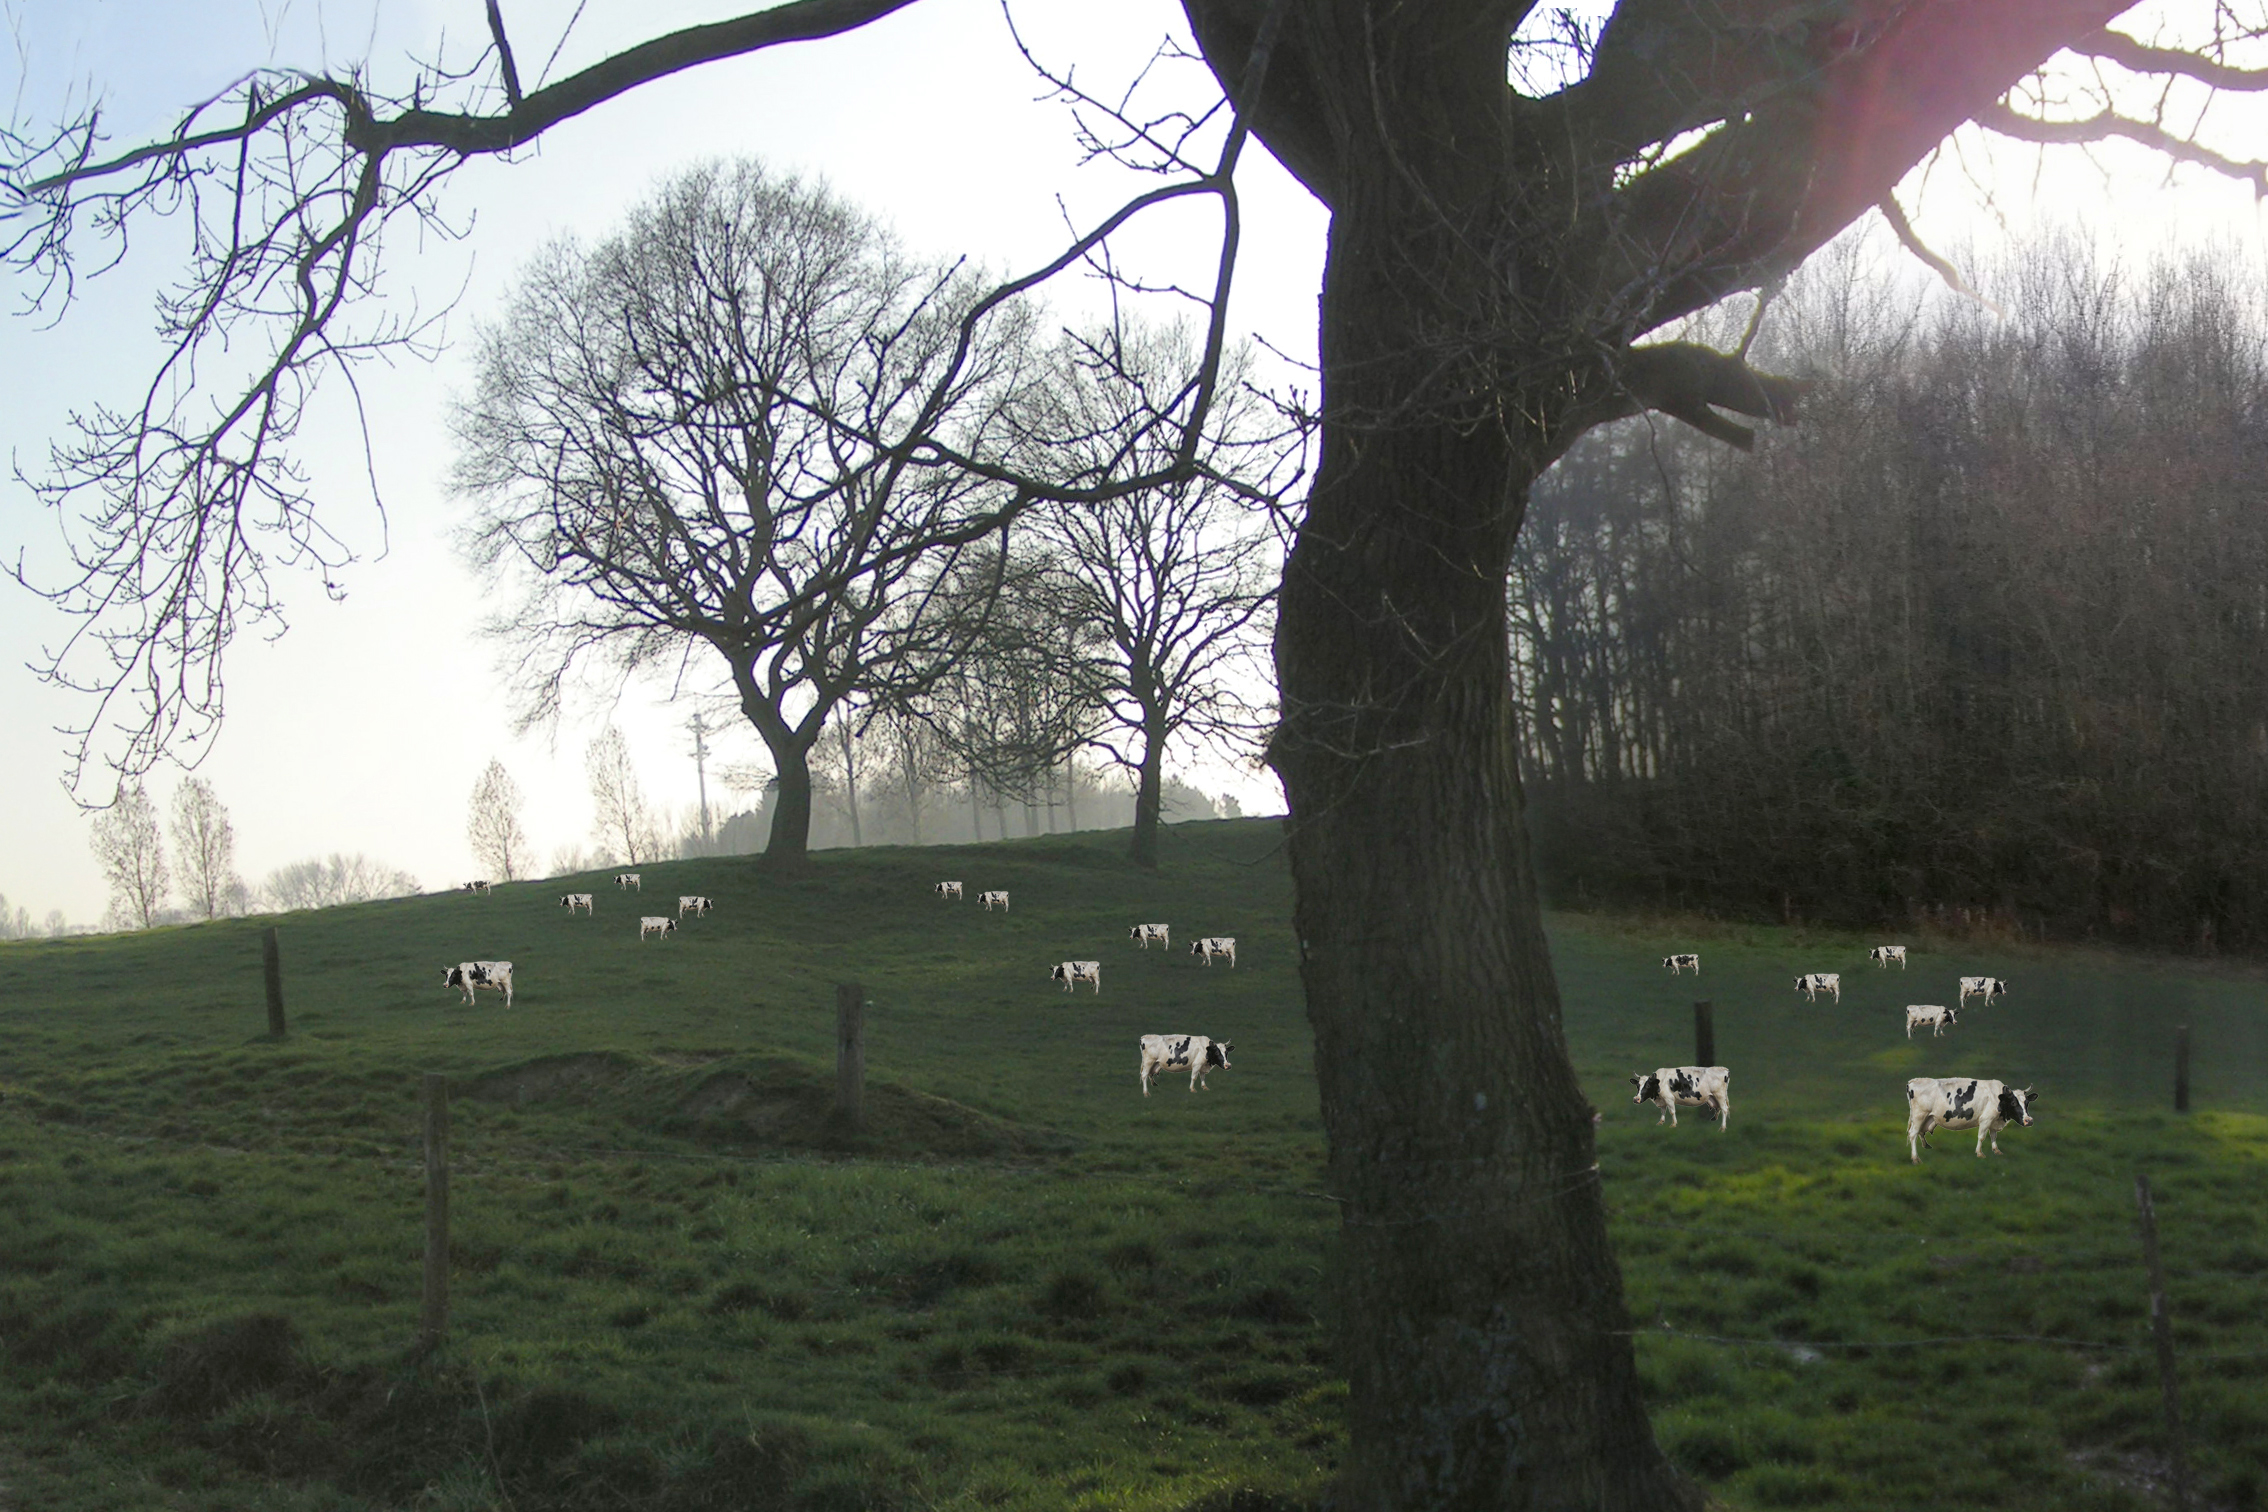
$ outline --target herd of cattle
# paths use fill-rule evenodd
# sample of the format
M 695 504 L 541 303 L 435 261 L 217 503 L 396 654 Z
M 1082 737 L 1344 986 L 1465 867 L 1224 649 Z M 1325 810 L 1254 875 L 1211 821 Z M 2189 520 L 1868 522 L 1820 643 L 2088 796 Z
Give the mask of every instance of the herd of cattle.
M 463 989 L 468 1007 L 475 1001 L 475 989 L 487 988 L 501 992 L 508 1009 L 512 1004 L 513 962 L 494 960 L 465 961 L 444 969 L 444 986 Z M 678 921 L 688 915 L 704 917 L 714 909 L 713 899 L 701 895 L 680 895 L 676 916 L 640 916 L 639 938 L 664 937 L 678 930 Z M 595 914 L 595 896 L 589 893 L 571 893 L 560 896 L 560 906 L 569 913 Z M 619 890 L 642 891 L 641 873 L 622 873 L 612 879 Z M 487 894 L 493 890 L 486 879 L 466 882 L 458 890 L 470 893 Z
M 1988 1145 L 1998 1154 L 1997 1132 L 2012 1124 L 2028 1127 L 2033 1121 L 2029 1106 L 2038 1096 L 2032 1088 L 2015 1088 L 1995 1079 L 1916 1077 L 1907 1082 L 1909 1153 L 1913 1163 L 1936 1128 L 1977 1128 L 1977 1154 L 1981 1159 Z M 1729 1123 L 1729 1069 L 1722 1066 L 1682 1066 L 1632 1074 L 1635 1104 L 1657 1103 L 1664 1112 L 1656 1120 L 1676 1126 L 1678 1106 L 1707 1108 L 1719 1117 L 1721 1132 Z M 1907 1005 L 1905 1025 L 1909 1041 L 1916 1027 L 1927 1025 L 1935 1037 L 1958 1024 L 1957 1009 L 1966 1007 L 1971 997 L 1980 997 L 1987 1006 L 2008 992 L 2005 980 L 1986 976 L 1961 976 L 1957 1005 Z M 1841 974 L 1816 972 L 1797 975 L 1793 985 L 1812 1002 L 1823 992 L 1841 1003 Z M 1905 945 L 1873 947 L 1869 958 L 1877 967 L 1907 966 Z M 1699 954 L 1686 951 L 1665 957 L 1662 964 L 1673 976 L 1701 970 Z

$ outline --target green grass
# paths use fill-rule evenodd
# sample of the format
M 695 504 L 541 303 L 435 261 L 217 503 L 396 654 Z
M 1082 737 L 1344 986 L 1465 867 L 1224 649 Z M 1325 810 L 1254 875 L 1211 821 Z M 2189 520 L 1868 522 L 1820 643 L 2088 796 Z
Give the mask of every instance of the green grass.
M 734 859 L 647 867 L 642 899 L 588 876 L 282 918 L 290 1039 L 265 1039 L 257 921 L 0 948 L 0 1485 L 40 1508 L 1269 1508 L 1319 1499 L 1342 1437 L 1321 1284 L 1333 1230 L 1276 824 L 1248 821 L 1175 827 L 1160 875 L 1125 866 L 1114 834 L 952 849 L 823 854 L 794 879 Z M 2268 1501 L 2268 1129 L 2260 984 L 2245 974 L 2097 954 L 1918 947 L 1909 973 L 1871 971 L 1858 938 L 1557 917 L 1552 934 L 1576 1063 L 1601 1110 L 1600 1157 L 1658 1433 L 1727 1507 L 1909 1507 L 1953 1484 L 2012 1508 L 2142 1507 L 2160 1442 L 2131 1184 L 2145 1166 L 2158 1187 L 2197 1478 L 2220 1507 Z M 422 1200 L 417 1079 L 452 1077 L 453 1322 L 446 1350 L 414 1358 Z M 1975 1071 L 2039 1086 L 2041 1119 L 1980 1163 L 1957 1130 L 1906 1164 L 1902 1080 Z M 1715 1001 L 1719 1059 L 1734 1068 L 1731 1132 L 1630 1107 L 1628 1073 L 1691 1058 L 1691 999 Z M 835 982 L 867 988 L 870 1131 L 852 1140 L 830 1120 Z M 1208 1095 L 1136 1092 L 1134 1038 L 1165 1029 L 1234 1040 Z M 1957 972 L 2003 974 L 2016 990 L 1939 1041 L 1903 1039 L 1903 1003 L 1949 1001 Z M 515 960 L 517 1007 L 464 1007 L 439 970 L 472 956 Z M 1132 947 L 1128 924 L 1239 937 L 1239 970 Z M 2177 1119 L 2166 1106 L 2173 1023 L 2195 1026 L 2199 1113 Z M 641 944 L 633 921 L 688 891 L 718 897 L 718 915 Z M 1014 893 L 1006 917 L 929 895 L 944 876 Z M 1103 960 L 1103 994 L 1063 994 L 1046 969 L 1067 956 Z M 1787 982 L 1806 969 L 1843 971 L 1844 1004 L 1806 1005 Z M 2115 1347 L 1989 1340 L 1901 1350 L 1896 1340 L 2020 1334 Z M 1707 975 L 1672 982 L 1659 956 L 1697 947 Z M 595 919 L 560 911 L 565 890 L 600 893 Z

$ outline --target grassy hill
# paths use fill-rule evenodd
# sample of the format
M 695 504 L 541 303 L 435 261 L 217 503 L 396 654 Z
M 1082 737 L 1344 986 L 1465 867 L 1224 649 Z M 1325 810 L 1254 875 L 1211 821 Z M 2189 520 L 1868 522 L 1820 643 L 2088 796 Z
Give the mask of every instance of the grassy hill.
M 55 1508 L 1263 1508 L 1315 1499 L 1337 1452 L 1339 1382 L 1319 1313 L 1333 1225 L 1276 822 L 1177 825 L 1156 876 L 1125 865 L 1122 835 L 1086 834 L 985 846 L 823 853 L 794 878 L 736 859 L 648 865 L 643 895 L 617 894 L 599 874 L 282 917 L 290 1038 L 266 1039 L 257 920 L 0 948 L 0 1464 L 20 1503 Z M 1659 1433 L 1728 1506 L 1906 1507 L 1950 1484 L 2017 1508 L 2148 1506 L 2159 1440 L 2131 1182 L 2147 1166 L 2160 1192 L 2194 1460 L 2218 1506 L 2268 1500 L 2268 1020 L 2258 979 L 2111 956 L 1917 945 L 1908 973 L 1871 971 L 1858 938 L 1556 918 L 1552 932 L 1575 1060 L 1601 1110 L 1600 1155 Z M 1958 1131 L 1908 1166 L 1901 1093 L 1909 1074 L 2006 1075 L 2041 1088 L 2040 1121 L 1980 1164 Z M 417 1082 L 429 1070 L 452 1078 L 453 1317 L 446 1349 L 413 1356 L 422 1236 Z M 1719 1060 L 1733 1067 L 1733 1126 L 1663 1128 L 1629 1103 L 1629 1072 L 1691 1059 L 1691 999 L 1715 1001 Z M 870 1132 L 853 1140 L 831 1123 L 835 983 L 867 989 Z M 1205 1032 L 1237 1046 L 1206 1095 L 1136 1089 L 1138 1035 Z M 1902 1004 L 1949 1001 L 1957 972 L 2002 974 L 2014 991 L 1939 1041 L 1903 1039 Z M 1130 923 L 1238 936 L 1239 969 L 1132 946 Z M 440 972 L 469 957 L 514 960 L 517 1005 L 465 1005 Z M 2198 1113 L 2166 1113 L 2174 1023 L 2195 1026 Z M 715 896 L 719 912 L 642 943 L 634 921 L 688 892 Z M 1062 958 L 1100 958 L 1103 992 L 1065 994 L 1046 972 Z M 1797 970 L 1842 970 L 1840 1007 L 1788 991 Z M 1667 950 L 1701 950 L 1700 982 L 1661 973 Z M 593 918 L 558 908 L 568 890 L 599 894 Z M 978 888 L 1011 890 L 1008 915 L 978 910 Z M 967 881 L 966 904 L 930 894 L 942 877 Z

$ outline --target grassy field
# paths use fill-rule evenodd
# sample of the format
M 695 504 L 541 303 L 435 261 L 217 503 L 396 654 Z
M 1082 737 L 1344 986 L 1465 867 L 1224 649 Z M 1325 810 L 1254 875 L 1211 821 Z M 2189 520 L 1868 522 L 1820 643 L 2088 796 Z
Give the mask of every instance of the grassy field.
M 1275 823 L 1176 826 L 1157 876 L 1124 865 L 1117 834 L 974 847 L 827 853 L 790 879 L 741 859 L 648 866 L 642 899 L 587 876 L 281 918 L 291 1037 L 266 1040 L 256 922 L 0 947 L 0 1506 L 51 1508 L 1240 1508 L 1309 1505 L 1329 1480 L 1344 1393 L 1319 1313 L 1333 1227 Z M 1575 1059 L 1599 1108 L 1602 1168 L 1659 1434 L 1726 1507 L 1908 1508 L 1953 1486 L 2006 1509 L 2156 1506 L 2161 1447 L 2132 1194 L 2137 1169 L 2158 1187 L 2195 1476 L 2214 1507 L 2268 1503 L 2268 990 L 2256 974 L 2086 953 L 1915 944 L 1911 970 L 1873 971 L 1858 937 L 1557 916 L 1551 926 Z M 414 1358 L 421 1214 L 417 1079 L 432 1070 L 453 1079 L 454 1317 L 446 1349 Z M 1982 1163 L 1958 1130 L 1906 1163 L 1904 1078 L 1974 1072 L 2034 1084 L 2040 1120 Z M 1691 1000 L 1708 995 L 1733 1083 L 1731 1132 L 1690 1117 L 1673 1131 L 1629 1103 L 1628 1073 L 1692 1058 Z M 829 1124 L 835 983 L 867 987 L 870 1133 L 848 1142 Z M 1207 1095 L 1137 1092 L 1135 1037 L 1150 1031 L 1205 1032 L 1237 1046 Z M 2013 988 L 1940 1041 L 1902 1037 L 1902 1005 L 1953 1000 L 1955 975 L 1986 971 Z M 439 971 L 473 956 L 516 961 L 517 1007 L 464 1006 Z M 1132 947 L 1128 924 L 1238 936 L 1239 970 Z M 687 891 L 716 896 L 719 913 L 642 944 L 633 921 Z M 2197 1113 L 2168 1112 L 2174 1023 L 2195 1026 Z M 1103 960 L 1103 993 L 1064 994 L 1046 970 L 1072 956 Z M 1844 1002 L 1808 1004 L 1789 987 L 1797 970 L 1841 970 Z M 1700 981 L 1660 972 L 1670 949 L 1702 952 Z M 596 918 L 564 915 L 565 890 L 598 892 Z M 977 910 L 977 888 L 1012 891 L 1007 916 Z M 971 902 L 939 902 L 930 883 L 965 878 Z

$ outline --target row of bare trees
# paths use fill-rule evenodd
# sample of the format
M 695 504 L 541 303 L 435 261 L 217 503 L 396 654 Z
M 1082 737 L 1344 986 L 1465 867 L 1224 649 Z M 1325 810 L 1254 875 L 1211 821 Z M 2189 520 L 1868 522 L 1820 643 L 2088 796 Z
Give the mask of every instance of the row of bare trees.
M 457 410 L 458 485 L 476 504 L 462 542 L 475 565 L 516 578 L 522 597 L 496 621 L 529 720 L 556 719 L 576 678 L 710 668 L 765 747 L 773 776 L 767 855 L 792 860 L 810 845 L 815 751 L 832 730 L 857 839 L 855 740 L 879 724 L 915 784 L 953 767 L 972 795 L 1029 802 L 1079 750 L 1105 751 L 1135 783 L 1135 859 L 1154 865 L 1165 752 L 1178 742 L 1256 731 L 1254 656 L 1265 633 L 1272 517 L 1255 507 L 1296 451 L 1296 436 L 1231 367 L 1189 475 L 1098 508 L 1073 496 L 1104 479 L 1169 471 L 1185 438 L 1161 423 L 1209 360 L 1181 331 L 1127 325 L 1043 341 L 1035 307 L 1017 300 L 982 309 L 984 282 L 965 266 L 912 259 L 880 224 L 824 189 L 743 162 L 706 165 L 672 179 L 597 246 L 558 242 L 525 271 L 503 315 L 481 332 L 474 392 Z M 643 831 L 593 765 L 608 845 L 635 860 Z M 493 836 L 474 848 L 510 876 Z M 1059 497 L 1035 499 L 1030 478 L 1051 478 Z
M 1820 373 L 1806 424 L 1741 458 L 1641 424 L 1597 433 L 1535 491 L 1511 589 L 1516 682 L 1541 851 L 1562 894 L 1910 926 L 1927 917 L 2194 948 L 2268 946 L 2268 515 L 2268 326 L 2258 286 L 2209 257 L 2134 272 L 2050 243 L 1996 270 L 2006 314 L 1954 302 L 1920 319 L 1913 300 L 1841 269 L 1809 282 L 1774 317 L 1781 364 Z

